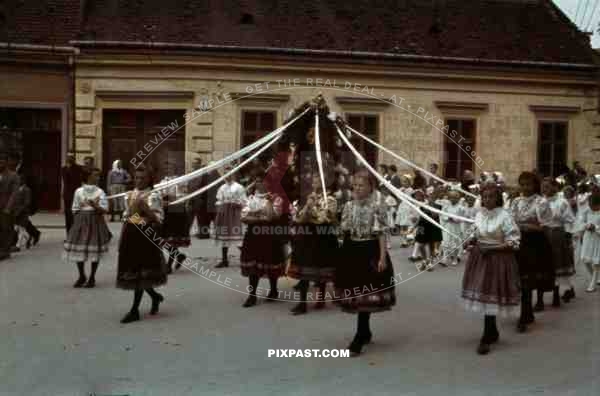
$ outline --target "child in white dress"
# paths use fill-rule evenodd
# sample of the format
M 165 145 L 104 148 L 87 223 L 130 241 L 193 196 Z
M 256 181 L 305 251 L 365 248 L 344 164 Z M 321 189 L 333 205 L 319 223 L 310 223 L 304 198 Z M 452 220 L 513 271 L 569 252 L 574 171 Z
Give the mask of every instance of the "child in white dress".
M 395 222 L 396 225 L 399 229 L 401 247 L 408 247 L 409 245 L 408 238 L 409 230 L 416 223 L 411 220 L 411 214 L 415 211 L 403 200 L 397 207 Z M 401 179 L 401 184 L 400 191 L 409 196 L 413 195 L 414 191 L 411 185 L 410 178 L 405 174 Z
M 455 266 L 460 262 L 460 256 L 462 252 L 462 236 L 463 222 L 457 219 L 445 215 L 441 215 L 440 220 L 443 227 L 451 233 L 443 232 L 442 251 L 445 258 L 440 264 L 446 265 L 445 261 L 450 259 L 450 265 Z M 444 212 L 465 217 L 465 209 L 459 202 L 461 197 L 459 191 L 450 191 L 448 194 L 448 199 L 442 209 Z
M 589 201 L 589 206 L 581 211 L 578 222 L 583 230 L 583 235 L 581 245 L 580 259 L 587 269 L 591 276 L 591 281 L 586 291 L 593 292 L 596 290 L 596 285 L 600 271 L 600 193 L 590 196 Z

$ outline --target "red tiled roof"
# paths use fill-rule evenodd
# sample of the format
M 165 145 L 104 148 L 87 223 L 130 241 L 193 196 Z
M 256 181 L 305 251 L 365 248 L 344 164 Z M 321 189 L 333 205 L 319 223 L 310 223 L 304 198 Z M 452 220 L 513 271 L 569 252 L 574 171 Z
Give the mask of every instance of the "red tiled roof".
M 65 0 L 5 0 L 28 4 L 27 14 L 13 24 L 21 34 L 10 33 L 19 39 L 46 42 L 53 36 L 64 41 L 73 37 L 79 29 L 78 40 L 204 44 L 230 46 L 354 51 L 498 60 L 593 64 L 593 56 L 587 39 L 550 0 L 86 0 L 80 21 L 73 14 L 80 2 Z M 57 18 L 53 35 L 48 34 L 50 27 L 40 6 L 30 4 L 48 3 L 67 5 Z M 76 27 L 68 25 L 75 20 Z

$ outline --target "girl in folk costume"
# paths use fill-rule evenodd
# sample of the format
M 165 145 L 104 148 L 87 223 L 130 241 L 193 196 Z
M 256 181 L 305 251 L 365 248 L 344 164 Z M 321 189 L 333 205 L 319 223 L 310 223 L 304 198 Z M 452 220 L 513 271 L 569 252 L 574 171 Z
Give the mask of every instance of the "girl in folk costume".
M 312 174 L 311 191 L 302 207 L 294 215 L 295 234 L 292 240 L 292 255 L 287 275 L 301 281 L 298 286 L 300 293 L 301 300 L 292 310 L 292 314 L 297 315 L 306 313 L 309 282 L 314 282 L 319 286 L 318 301 L 315 308 L 319 309 L 324 307 L 326 283 L 334 280 L 335 270 L 335 259 L 338 247 L 337 232 L 337 203 L 332 190 L 328 188 L 326 200 L 323 193 L 319 174 Z
M 84 286 L 92 289 L 95 285 L 95 276 L 102 255 L 108 251 L 108 245 L 112 237 L 104 219 L 103 215 L 108 212 L 108 203 L 105 192 L 96 185 L 100 175 L 100 169 L 93 169 L 87 176 L 86 183 L 75 191 L 73 199 L 72 209 L 74 216 L 74 221 L 64 245 L 65 252 L 64 257 L 69 262 L 76 263 L 79 275 L 74 287 L 78 288 Z M 86 261 L 91 261 L 91 273 L 89 279 L 86 278 L 84 267 Z
M 414 211 L 404 200 L 398 205 L 396 213 L 395 223 L 399 230 L 401 247 L 408 247 L 409 245 L 407 238 L 410 229 L 415 223 L 411 219 L 410 214 Z M 410 175 L 403 175 L 401 178 L 401 184 L 400 191 L 407 195 L 412 196 L 414 192 L 411 186 L 411 180 Z
M 441 215 L 441 225 L 442 225 L 455 236 L 443 231 L 442 251 L 445 257 L 450 259 L 450 264 L 455 267 L 460 261 L 460 255 L 462 251 L 463 222 L 454 218 L 443 215 Z M 450 191 L 448 194 L 447 204 L 442 207 L 442 210 L 447 213 L 465 217 L 465 212 L 464 207 L 460 203 L 460 193 L 456 191 Z
M 359 169 L 353 176 L 353 200 L 345 205 L 340 226 L 344 237 L 343 244 L 338 255 L 335 287 L 339 304 L 344 312 L 357 314 L 357 333 L 348 348 L 353 355 L 360 354 L 363 346 L 371 341 L 372 335 L 369 322 L 371 313 L 389 310 L 396 303 L 393 266 L 386 248 L 386 234 L 389 230 L 386 209 L 374 196 L 375 183 L 365 169 Z
M 560 298 L 559 289 L 560 283 L 569 287 L 565 292 L 563 298 L 567 301 L 575 297 L 574 287 L 572 278 L 575 273 L 573 252 L 572 235 L 566 230 L 570 230 L 575 221 L 575 217 L 567 200 L 558 195 L 559 188 L 559 184 L 555 179 L 548 177 L 543 180 L 542 187 L 542 192 L 547 199 L 550 210 L 549 216 L 542 223 L 546 237 L 550 244 L 553 265 L 555 270 L 556 280 L 555 286 L 553 290 L 553 306 L 557 307 L 560 306 Z M 538 303 L 543 300 L 543 294 L 538 289 Z
M 592 193 L 589 197 L 588 206 L 582 209 L 578 217 L 578 221 L 579 227 L 583 233 L 581 248 L 580 259 L 587 269 L 591 276 L 591 281 L 586 291 L 590 292 L 594 292 L 599 279 L 600 269 L 600 185 L 593 185 Z
M 270 290 L 266 302 L 273 302 L 278 296 L 277 282 L 279 277 L 284 274 L 286 256 L 285 247 L 285 239 L 281 237 L 282 231 L 279 226 L 278 218 L 283 215 L 283 199 L 268 192 L 264 184 L 264 176 L 257 176 L 254 182 L 254 193 L 248 199 L 241 213 L 241 219 L 247 226 L 243 242 L 241 256 L 241 269 L 242 275 L 249 278 L 249 296 L 242 307 L 250 307 L 256 305 L 257 299 L 256 292 L 260 277 L 268 277 L 270 284 Z
M 462 203 L 463 207 L 463 211 L 464 217 L 474 220 L 477 213 L 482 207 L 476 207 L 475 204 L 477 199 L 471 196 L 466 195 Z M 473 225 L 466 222 L 462 222 L 461 225 L 461 240 L 465 241 L 470 238 L 474 230 Z M 478 186 L 476 190 L 474 189 L 470 189 L 473 194 L 478 193 Z M 463 251 L 464 254 L 464 248 Z
M 153 289 L 167 283 L 167 269 L 160 243 L 159 232 L 163 217 L 163 210 L 160 194 L 152 191 L 152 174 L 150 169 L 142 165 L 135 171 L 135 189 L 126 196 L 125 222 L 122 229 L 119 250 L 116 286 L 122 289 L 134 291 L 133 304 L 128 314 L 122 319 L 121 324 L 140 320 L 139 307 L 145 290 L 152 298 L 151 316 L 158 313 L 160 303 L 164 300 L 163 296 Z
M 427 225 L 430 229 L 431 236 L 430 249 L 431 254 L 428 266 L 428 270 L 433 270 L 434 264 L 433 257 L 438 255 L 440 251 L 442 240 L 443 240 L 442 231 L 439 227 L 427 221 Z M 444 197 L 448 191 L 448 187 L 444 185 L 440 185 L 436 186 L 431 186 L 427 188 L 427 192 L 429 205 L 437 209 L 441 210 L 442 206 L 438 202 L 439 199 Z M 427 212 L 428 215 L 437 222 L 440 223 L 440 218 L 439 214 L 431 212 Z
M 128 186 L 131 181 L 131 178 L 129 174 L 122 166 L 122 161 L 118 159 L 113 162 L 111 171 L 109 171 L 107 178 L 108 191 L 110 195 L 120 194 L 126 192 Z M 125 208 L 125 199 L 122 197 L 111 199 L 110 220 L 112 221 L 117 214 L 121 219 Z
M 468 249 L 470 253 L 467 261 L 462 284 L 462 294 L 467 310 L 479 312 L 485 315 L 483 336 L 477 349 L 478 354 L 487 354 L 490 350 L 490 345 L 498 342 L 499 334 L 496 324 L 496 316 L 518 315 L 520 295 L 518 286 L 519 280 L 518 267 L 514 252 L 519 248 L 520 232 L 510 213 L 502 208 L 503 201 L 501 192 L 496 185 L 488 185 L 483 187 L 482 196 L 483 207 L 475 218 L 476 231 L 473 239 L 469 244 Z
M 228 248 L 233 245 L 239 245 L 243 238 L 243 233 L 241 221 L 241 211 L 247 199 L 245 187 L 235 181 L 233 175 L 231 175 L 225 179 L 225 183 L 218 189 L 216 199 L 217 214 L 215 220 L 215 239 L 217 243 L 222 249 L 222 260 L 215 268 L 221 268 L 228 267 L 229 263 L 228 258 Z M 225 168 L 225 172 L 229 172 L 232 168 L 228 166 Z
M 162 196 L 164 219 L 161 229 L 162 236 L 165 242 L 172 248 L 168 250 L 167 272 L 171 275 L 173 262 L 175 262 L 175 269 L 180 268 L 182 263 L 186 260 L 187 256 L 178 249 L 184 247 L 189 247 L 191 243 L 189 217 L 187 207 L 187 201 L 176 205 L 169 205 L 169 203 L 174 201 L 182 196 L 179 192 L 178 185 L 162 190 Z M 173 178 L 164 178 L 161 182 L 166 182 Z
M 419 262 L 428 259 L 430 253 L 429 249 L 431 238 L 429 227 L 425 227 L 426 220 L 420 216 L 418 212 L 413 209 L 408 213 L 409 220 L 415 224 L 416 230 L 415 242 L 412 255 L 408 259 L 414 262 Z M 425 193 L 421 190 L 417 190 L 413 193 L 413 197 L 420 202 L 425 202 Z M 421 263 L 419 263 L 418 268 L 419 270 L 423 269 Z
M 521 232 L 521 240 L 520 247 L 516 255 L 518 264 L 521 284 L 521 314 L 517 328 L 519 332 L 525 332 L 528 325 L 534 322 L 534 317 L 532 303 L 532 290 L 537 289 L 538 293 L 554 289 L 554 272 L 550 255 L 550 246 L 544 234 L 541 224 L 548 215 L 550 210 L 547 202 L 540 194 L 540 183 L 536 175 L 530 172 L 522 172 L 518 179 L 521 195 L 513 200 L 511 206 L 511 212 Z M 538 298 L 538 303 L 543 308 L 543 300 Z
M 572 239 L 574 263 L 575 268 L 577 268 L 579 262 L 581 250 L 582 234 L 577 228 L 580 213 L 575 190 L 572 186 L 568 185 L 563 188 L 561 192 L 563 197 L 567 200 L 575 217 L 575 222 L 570 225 L 566 230 L 572 235 Z M 569 302 L 571 296 L 567 295 L 562 297 L 564 302 Z

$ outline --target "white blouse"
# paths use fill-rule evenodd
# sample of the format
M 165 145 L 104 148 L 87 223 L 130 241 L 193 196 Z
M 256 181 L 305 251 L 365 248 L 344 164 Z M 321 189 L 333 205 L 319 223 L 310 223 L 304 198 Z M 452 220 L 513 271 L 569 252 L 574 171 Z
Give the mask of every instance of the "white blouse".
M 136 189 L 126 195 L 126 208 L 124 213 L 124 217 L 127 218 L 132 215 L 136 212 L 136 208 L 133 207 L 133 205 L 139 195 L 144 194 L 145 196 L 147 205 L 156 216 L 162 224 L 164 216 L 162 201 L 161 196 L 159 192 L 149 192 L 152 191 L 148 188 L 143 190 Z
M 240 184 L 236 182 L 230 182 L 222 185 L 218 190 L 216 196 L 216 204 L 217 206 L 225 204 L 234 204 L 243 205 L 246 203 L 247 197 L 245 188 Z
M 479 211 L 475 217 L 475 236 L 480 243 L 491 245 L 498 245 L 507 243 L 515 249 L 518 248 L 521 236 L 519 229 L 512 217 L 510 213 L 501 207 L 490 210 L 483 208 Z
M 272 199 L 272 212 L 268 208 L 269 201 L 266 194 L 254 193 L 246 201 L 245 205 L 242 209 L 241 214 L 242 221 L 250 215 L 260 218 L 261 220 L 268 221 L 273 219 L 273 217 L 281 216 L 283 200 L 277 196 Z
M 109 207 L 105 192 L 100 188 L 95 185 L 84 184 L 75 191 L 73 199 L 72 210 L 73 212 L 82 211 L 95 211 L 95 208 L 87 203 L 88 200 L 94 201 L 94 200 L 98 199 L 98 205 L 105 210 L 108 211 Z
M 565 198 L 562 198 L 555 194 L 554 196 L 546 199 L 550 209 L 550 214 L 540 224 L 547 227 L 554 228 L 559 228 L 570 229 L 575 221 L 575 216 L 569 203 Z
M 514 219 L 517 224 L 526 223 L 534 223 L 543 224 L 551 215 L 548 201 L 538 194 L 534 194 L 528 197 L 521 196 L 514 199 L 511 204 L 510 211 Z

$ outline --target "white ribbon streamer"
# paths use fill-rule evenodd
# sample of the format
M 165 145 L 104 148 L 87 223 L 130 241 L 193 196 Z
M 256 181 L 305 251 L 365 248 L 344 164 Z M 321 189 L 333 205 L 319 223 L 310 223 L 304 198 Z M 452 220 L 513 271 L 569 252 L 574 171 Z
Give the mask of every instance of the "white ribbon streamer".
M 230 155 L 207 166 L 189 173 L 173 179 L 164 183 L 160 183 L 154 186 L 153 192 L 159 191 L 177 184 L 183 183 L 220 168 L 237 159 L 245 155 L 249 152 L 264 144 L 276 136 L 280 134 L 291 125 L 308 112 L 311 108 L 307 108 L 306 110 L 290 121 L 249 145 Z M 127 195 L 127 192 L 108 196 L 107 199 L 113 199 Z
M 173 202 L 169 204 L 169 206 L 181 203 L 186 201 L 194 197 L 203 193 L 224 180 L 231 175 L 235 173 L 244 166 L 249 163 L 253 160 L 283 136 L 282 134 L 279 134 L 253 154 L 247 159 L 241 163 L 236 167 L 206 186 L 199 189 L 192 193 L 180 198 Z
M 476 199 L 479 197 L 459 187 L 455 187 L 452 182 L 447 181 L 428 171 L 422 168 L 408 160 L 396 154 L 390 150 L 382 146 L 376 142 L 347 125 L 346 126 L 349 130 L 373 145 L 379 149 L 389 154 L 398 160 L 422 172 L 440 182 L 445 185 L 450 185 L 452 189 L 458 190 L 464 194 Z
M 453 237 L 460 239 L 460 237 L 449 231 L 444 227 L 422 211 L 408 199 L 408 197 L 397 189 L 384 178 L 375 171 L 372 167 L 347 139 L 336 123 L 336 128 L 342 140 L 346 145 L 366 168 L 387 188 L 398 198 L 409 205 L 413 209 L 428 221 Z M 429 208 L 424 203 L 422 206 Z
M 323 167 L 321 151 L 320 138 L 319 122 L 319 118 L 318 107 L 315 113 L 315 146 L 317 163 L 321 181 L 323 191 L 323 195 L 326 208 L 327 206 L 327 194 L 324 174 Z

